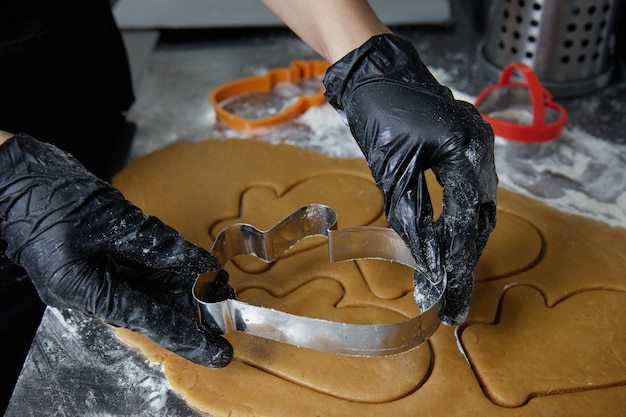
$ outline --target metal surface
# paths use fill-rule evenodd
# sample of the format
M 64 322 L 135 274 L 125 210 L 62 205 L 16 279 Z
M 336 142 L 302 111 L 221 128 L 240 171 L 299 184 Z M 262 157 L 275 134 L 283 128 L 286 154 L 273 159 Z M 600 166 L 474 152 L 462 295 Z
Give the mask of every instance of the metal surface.
M 556 97 L 576 96 L 600 89 L 608 84 L 611 78 L 614 60 L 615 26 L 618 8 L 616 1 L 578 0 L 552 1 L 492 1 L 484 41 L 479 49 L 485 68 L 489 71 L 498 73 L 509 64 L 519 62 L 526 64 L 533 68 L 545 87 L 549 88 Z
M 188 417 L 203 416 L 190 408 L 183 399 L 174 392 L 164 376 L 160 366 L 148 362 L 138 351 L 123 344 L 113 334 L 112 329 L 101 321 L 77 311 L 47 308 L 4 417 L 62 417 L 87 416 Z
M 442 278 L 433 288 L 438 292 L 434 297 L 428 297 L 434 301 L 420 315 L 395 323 L 366 325 L 342 323 L 300 316 L 250 304 L 234 299 L 213 301 L 216 297 L 211 293 L 220 271 L 200 275 L 194 286 L 194 296 L 199 306 L 201 317 L 211 328 L 219 328 L 222 332 L 237 331 L 297 346 L 326 352 L 358 356 L 381 356 L 399 353 L 412 349 L 427 340 L 439 326 L 438 312 L 445 282 Z M 235 224 L 225 228 L 217 237 L 211 251 L 224 266 L 237 255 L 253 255 L 268 263 L 276 262 L 281 255 L 304 239 L 315 236 L 328 237 L 329 262 L 340 262 L 365 258 L 397 262 L 417 270 L 421 267 L 415 263 L 409 250 L 401 239 L 391 228 L 361 227 L 336 230 L 337 215 L 331 208 L 321 205 L 308 205 L 297 210 L 267 231 L 261 231 L 248 224 Z

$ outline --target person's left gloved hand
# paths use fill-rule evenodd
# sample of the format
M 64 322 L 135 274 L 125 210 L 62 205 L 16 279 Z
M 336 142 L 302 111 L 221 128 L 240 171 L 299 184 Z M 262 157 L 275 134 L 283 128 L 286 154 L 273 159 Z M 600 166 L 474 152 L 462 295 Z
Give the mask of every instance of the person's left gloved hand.
M 233 352 L 230 343 L 214 331 L 199 324 L 184 311 L 191 307 L 191 289 L 197 274 L 212 271 L 219 267 L 219 261 L 207 251 L 183 239 L 182 235 L 153 216 L 147 216 L 123 197 L 121 193 L 83 168 L 74 158 L 51 145 L 45 144 L 23 134 L 17 134 L 0 147 L 0 235 L 8 246 L 6 253 L 10 260 L 25 269 L 43 301 L 52 307 L 76 309 L 98 317 L 110 324 L 141 332 L 163 347 L 201 365 L 222 368 L 232 360 Z
M 471 299 L 475 266 L 495 225 L 497 181 L 493 151 L 493 131 L 471 104 L 455 100 L 450 90 L 440 85 L 422 62 L 410 42 L 392 35 L 380 35 L 373 38 L 331 66 L 324 79 L 327 100 L 344 116 L 369 165 L 376 183 L 383 193 L 385 212 L 389 223 L 406 242 L 421 269 L 415 273 L 415 297 L 420 309 L 429 308 L 440 293 L 440 280 L 446 279 L 440 317 L 445 324 L 459 325 L 466 319 Z M 433 219 L 433 211 L 424 175 L 427 169 L 433 169 L 443 187 L 443 211 L 436 223 Z

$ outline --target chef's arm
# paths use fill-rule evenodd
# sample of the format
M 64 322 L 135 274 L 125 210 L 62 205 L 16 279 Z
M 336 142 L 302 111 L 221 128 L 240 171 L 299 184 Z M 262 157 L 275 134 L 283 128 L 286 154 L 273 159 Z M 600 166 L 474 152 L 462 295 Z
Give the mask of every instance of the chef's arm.
M 14 136 L 8 132 L 1 130 L 0 131 L 0 145 L 2 144 L 11 137 Z
M 472 294 L 474 268 L 495 223 L 495 206 L 497 186 L 493 152 L 493 131 L 471 104 L 455 100 L 450 90 L 438 83 L 421 59 L 410 41 L 396 36 L 378 19 L 366 0 L 263 0 L 300 38 L 332 64 L 325 76 L 326 98 L 346 120 L 370 167 L 373 177 L 383 194 L 386 218 L 391 226 L 404 238 L 420 268 L 414 276 L 416 302 L 422 311 L 432 306 L 445 288 L 440 315 L 443 322 L 452 325 L 460 325 L 467 318 Z M 433 168 L 443 188 L 444 201 L 440 218 L 435 221 L 424 172 Z
M 277 16 L 307 44 L 332 64 L 364 43 L 373 36 L 392 32 L 378 18 L 366 0 L 262 0 Z

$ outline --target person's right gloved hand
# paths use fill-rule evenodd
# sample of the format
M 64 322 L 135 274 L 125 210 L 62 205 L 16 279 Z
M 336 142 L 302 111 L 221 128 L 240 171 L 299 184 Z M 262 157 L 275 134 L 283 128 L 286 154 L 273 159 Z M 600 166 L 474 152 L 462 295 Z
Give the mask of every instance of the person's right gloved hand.
M 373 177 L 383 194 L 385 212 L 388 222 L 406 242 L 421 269 L 414 276 L 416 301 L 421 310 L 433 305 L 441 293 L 440 284 L 445 281 L 440 317 L 445 324 L 459 325 L 467 318 L 472 294 L 474 268 L 495 225 L 497 184 L 493 147 L 493 130 L 470 103 L 455 100 L 450 90 L 438 83 L 422 62 L 417 52 L 409 41 L 390 34 L 375 36 L 328 68 L 324 81 L 327 99 L 345 118 L 370 167 Z M 443 204 L 441 217 L 435 222 L 424 173 L 433 168 L 443 188 Z
M 165 348 L 201 365 L 218 368 L 225 366 L 232 360 L 233 350 L 228 341 L 210 329 L 200 325 L 184 311 L 190 307 L 191 288 L 198 273 L 213 271 L 219 267 L 219 261 L 207 251 L 184 240 L 182 235 L 153 216 L 146 216 L 110 185 L 94 176 L 72 157 L 54 146 L 42 143 L 24 134 L 17 134 L 0 146 L 0 236 L 8 245 L 6 254 L 13 262 L 26 270 L 43 301 L 52 307 L 76 309 L 98 317 L 111 325 L 128 328 L 144 334 Z

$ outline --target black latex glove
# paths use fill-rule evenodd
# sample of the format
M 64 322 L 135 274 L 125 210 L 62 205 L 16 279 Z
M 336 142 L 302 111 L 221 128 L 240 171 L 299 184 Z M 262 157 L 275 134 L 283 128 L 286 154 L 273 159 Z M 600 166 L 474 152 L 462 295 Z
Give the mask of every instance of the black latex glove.
M 471 299 L 475 266 L 495 225 L 495 211 L 497 183 L 493 151 L 493 131 L 471 104 L 455 100 L 450 90 L 440 85 L 424 65 L 410 42 L 392 35 L 381 35 L 372 38 L 329 68 L 324 79 L 327 99 L 346 119 L 371 169 L 374 179 L 383 193 L 385 212 L 389 223 L 407 243 L 421 269 L 415 275 L 415 298 L 420 308 L 427 308 L 435 301 L 443 279 L 447 279 L 440 317 L 445 324 L 459 325 L 466 319 Z M 433 168 L 443 188 L 443 205 L 441 217 L 435 222 L 423 172 Z
M 146 216 L 111 186 L 88 172 L 74 158 L 55 147 L 38 141 L 24 134 L 17 134 L 0 147 L 0 230 L 2 239 L 8 244 L 7 255 L 12 261 L 26 270 L 43 301 L 52 307 L 77 309 L 100 318 L 110 324 L 141 332 L 163 347 L 204 366 L 223 367 L 232 360 L 232 346 L 224 339 L 183 313 L 190 305 L 189 298 L 196 275 L 219 267 L 219 261 L 208 252 L 184 240 L 180 234 L 153 216 Z

